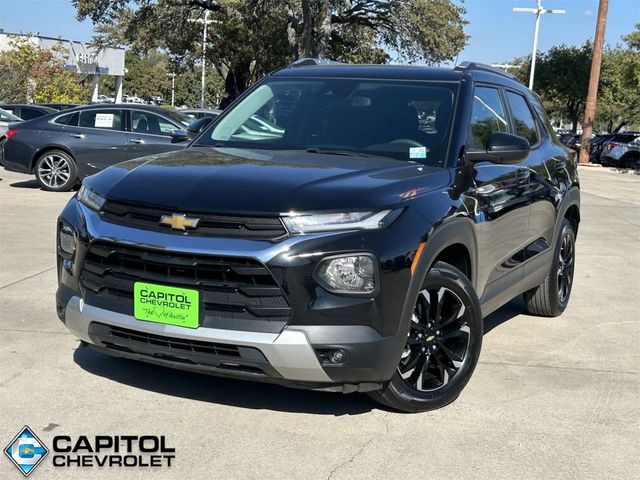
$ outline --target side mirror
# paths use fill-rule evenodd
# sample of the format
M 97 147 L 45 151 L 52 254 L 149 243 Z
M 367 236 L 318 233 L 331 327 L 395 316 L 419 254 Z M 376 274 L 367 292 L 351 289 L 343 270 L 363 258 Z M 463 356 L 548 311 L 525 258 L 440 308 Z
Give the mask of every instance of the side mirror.
M 531 148 L 528 140 L 522 137 L 506 133 L 495 132 L 490 135 L 486 151 L 468 151 L 465 155 L 466 158 L 473 162 L 487 161 L 498 164 L 517 164 L 527 157 Z
M 173 144 L 174 143 L 182 142 L 184 141 L 188 141 L 189 139 L 188 133 L 186 131 L 179 129 L 176 130 L 175 129 L 171 135 Z
M 189 138 L 193 138 L 208 126 L 215 118 L 209 117 L 204 117 L 194 121 L 188 126 L 186 131 L 189 137 Z

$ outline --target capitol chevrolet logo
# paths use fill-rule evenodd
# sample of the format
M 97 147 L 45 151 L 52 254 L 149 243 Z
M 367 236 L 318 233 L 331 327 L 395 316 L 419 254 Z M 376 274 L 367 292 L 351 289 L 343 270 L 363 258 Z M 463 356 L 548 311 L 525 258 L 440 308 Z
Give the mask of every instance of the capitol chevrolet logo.
M 194 229 L 196 228 L 201 218 L 188 217 L 184 214 L 178 214 L 174 213 L 171 215 L 163 215 L 160 220 L 160 224 L 167 225 L 171 227 L 172 229 L 177 230 L 185 231 L 187 228 Z
M 49 450 L 45 447 L 43 443 L 33 432 L 28 426 L 25 426 L 7 446 L 4 450 L 4 453 L 21 472 L 25 477 L 29 476 L 49 453 Z

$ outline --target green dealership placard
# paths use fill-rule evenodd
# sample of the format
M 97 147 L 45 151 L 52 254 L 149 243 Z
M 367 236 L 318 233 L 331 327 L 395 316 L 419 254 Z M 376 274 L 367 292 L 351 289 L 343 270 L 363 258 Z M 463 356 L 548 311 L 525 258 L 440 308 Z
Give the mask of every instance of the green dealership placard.
M 134 315 L 136 319 L 191 328 L 197 328 L 199 324 L 199 292 L 196 290 L 172 287 L 135 281 L 134 288 Z

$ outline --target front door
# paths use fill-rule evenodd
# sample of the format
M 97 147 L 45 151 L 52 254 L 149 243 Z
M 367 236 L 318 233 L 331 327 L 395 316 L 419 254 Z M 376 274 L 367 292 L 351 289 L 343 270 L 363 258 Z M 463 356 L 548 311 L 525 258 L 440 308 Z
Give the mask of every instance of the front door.
M 127 146 L 126 153 L 127 159 L 132 159 L 144 156 L 182 149 L 186 146 L 186 142 L 176 142 L 171 135 L 177 130 L 185 128 L 175 124 L 163 117 L 154 113 L 143 110 L 128 110 L 130 117 L 129 123 L 130 127 L 127 136 Z
M 463 196 L 466 207 L 475 223 L 476 238 L 478 251 L 483 253 L 479 260 L 477 284 L 482 290 L 478 292 L 482 300 L 487 300 L 522 279 L 523 246 L 526 242 L 529 217 L 529 198 L 527 194 L 528 175 L 521 165 L 505 165 L 482 161 L 473 164 L 473 180 Z M 475 89 L 467 146 L 468 150 L 485 150 L 490 136 L 494 132 L 511 133 L 509 118 L 502 93 L 497 87 L 477 85 Z

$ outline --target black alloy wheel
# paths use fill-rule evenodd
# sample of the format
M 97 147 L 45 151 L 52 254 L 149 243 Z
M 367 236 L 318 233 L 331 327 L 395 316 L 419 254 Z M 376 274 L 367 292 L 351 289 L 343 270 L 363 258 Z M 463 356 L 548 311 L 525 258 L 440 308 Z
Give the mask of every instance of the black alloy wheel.
M 574 242 L 574 237 L 567 232 L 562 238 L 560 250 L 558 258 L 557 279 L 557 283 L 559 302 L 565 305 L 570 294 L 573 280 L 575 253 Z
M 467 358 L 470 340 L 470 329 L 464 304 L 455 292 L 445 287 L 424 289 L 419 293 L 412 319 L 406 345 L 398 367 L 398 372 L 407 385 L 419 391 L 431 391 L 441 388 L 454 378 Z
M 468 278 L 453 266 L 443 262 L 437 262 L 428 272 L 417 296 L 408 329 L 407 338 L 396 371 L 390 380 L 382 389 L 368 394 L 376 401 L 394 409 L 406 412 L 419 412 L 440 408 L 455 400 L 471 378 L 480 354 L 483 332 L 483 319 L 477 296 Z

